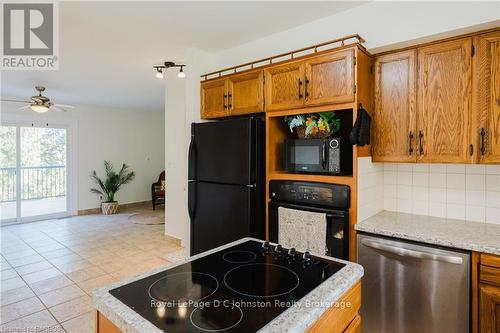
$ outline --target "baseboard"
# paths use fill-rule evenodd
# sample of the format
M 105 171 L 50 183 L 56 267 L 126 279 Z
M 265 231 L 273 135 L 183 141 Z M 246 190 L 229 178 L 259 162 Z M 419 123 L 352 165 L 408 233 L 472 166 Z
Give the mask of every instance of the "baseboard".
M 145 201 L 133 202 L 129 203 L 119 204 L 119 210 L 122 209 L 126 209 L 144 206 L 145 205 L 151 205 L 151 200 L 147 200 Z M 92 208 L 80 210 L 78 210 L 78 216 L 85 215 L 101 214 L 101 209 L 100 207 L 98 208 Z

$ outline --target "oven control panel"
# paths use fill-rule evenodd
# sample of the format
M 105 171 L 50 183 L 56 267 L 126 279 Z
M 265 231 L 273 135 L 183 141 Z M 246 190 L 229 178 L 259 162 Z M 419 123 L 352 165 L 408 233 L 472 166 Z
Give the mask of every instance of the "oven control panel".
M 298 203 L 311 203 L 323 206 L 325 206 L 348 209 L 350 206 L 350 190 L 349 186 L 343 185 L 323 183 L 309 182 L 281 181 L 270 181 L 270 199 L 274 201 L 278 201 Z

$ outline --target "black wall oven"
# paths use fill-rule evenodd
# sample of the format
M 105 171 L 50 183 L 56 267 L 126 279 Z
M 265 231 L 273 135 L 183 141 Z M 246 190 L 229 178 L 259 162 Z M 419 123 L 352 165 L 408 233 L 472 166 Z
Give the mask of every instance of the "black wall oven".
M 327 230 L 326 235 L 326 249 L 324 254 L 334 257 L 347 260 L 348 258 L 348 241 L 350 196 L 350 186 L 333 184 L 310 182 L 278 181 L 271 181 L 269 191 L 271 200 L 269 206 L 269 240 L 276 243 L 280 243 L 279 234 L 279 208 L 281 207 L 301 211 L 320 213 L 324 213 L 326 217 Z
M 285 140 L 285 167 L 288 172 L 302 172 L 311 173 L 334 174 L 348 174 L 352 173 L 352 146 L 345 140 L 341 138 L 328 138 L 326 139 L 291 139 Z

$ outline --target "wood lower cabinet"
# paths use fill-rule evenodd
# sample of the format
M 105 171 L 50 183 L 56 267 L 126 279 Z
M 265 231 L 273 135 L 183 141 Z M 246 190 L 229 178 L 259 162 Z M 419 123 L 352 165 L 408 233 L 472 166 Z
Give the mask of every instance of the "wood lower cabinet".
M 263 71 L 255 71 L 231 76 L 227 79 L 228 89 L 228 106 L 230 115 L 236 115 L 262 112 L 264 111 L 263 96 Z
M 372 157 L 374 162 L 416 162 L 416 156 L 415 146 L 416 138 L 416 50 L 410 50 L 378 57 L 374 64 L 374 104 L 372 142 Z
M 479 277 L 479 333 L 500 333 L 500 257 L 497 256 L 481 254 Z
M 272 111 L 290 109 L 302 107 L 304 103 L 304 91 L 305 87 L 304 80 L 304 74 L 305 66 L 303 62 L 298 61 L 272 67 L 265 69 L 265 89 L 266 111 Z
M 315 57 L 305 61 L 305 85 L 304 89 L 305 99 L 305 105 L 310 106 L 330 104 L 353 102 L 355 97 L 354 88 L 354 49 L 348 49 L 323 56 Z
M 338 306 L 332 306 L 314 323 L 308 328 L 307 333 L 329 333 L 352 332 L 360 332 L 360 327 L 361 321 L 358 313 L 361 306 L 361 282 L 359 282 L 343 295 L 338 303 L 340 305 L 344 304 L 346 307 Z
M 477 67 L 476 76 L 478 84 L 478 97 L 479 127 L 475 134 L 479 139 L 479 150 L 480 162 L 485 163 L 500 163 L 500 31 L 499 31 L 478 36 L 477 49 Z
M 201 84 L 201 118 L 205 119 L 218 118 L 224 117 L 229 115 L 229 111 L 227 105 L 227 83 L 225 79 L 216 79 Z
M 471 91 L 472 70 L 471 61 L 472 38 L 464 38 L 423 47 L 418 49 L 418 60 L 419 66 L 417 124 L 418 161 L 425 162 L 466 163 L 472 161 L 473 148 L 470 147 L 471 141 L 472 112 Z

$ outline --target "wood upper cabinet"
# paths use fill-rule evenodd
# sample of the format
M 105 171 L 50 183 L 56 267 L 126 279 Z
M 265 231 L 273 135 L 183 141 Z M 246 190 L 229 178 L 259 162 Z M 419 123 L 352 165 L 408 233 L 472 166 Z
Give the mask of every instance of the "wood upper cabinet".
M 263 74 L 262 70 L 257 70 L 238 74 L 232 75 L 227 78 L 216 79 L 201 83 L 201 117 L 205 119 L 220 118 L 235 115 L 264 112 L 263 99 Z
M 471 85 L 472 73 L 471 60 L 472 38 L 464 38 L 419 48 L 418 53 L 419 72 L 418 91 L 417 127 L 418 131 L 416 139 L 418 146 L 418 161 L 425 162 L 465 163 L 473 161 L 470 155 L 472 112 L 471 107 Z
M 478 36 L 477 49 L 477 68 L 476 75 L 478 87 L 477 91 L 479 118 L 479 126 L 474 135 L 479 138 L 479 150 L 480 162 L 485 163 L 500 163 L 500 31 Z
M 254 71 L 252 72 L 244 73 L 230 76 L 227 80 L 228 88 L 228 106 L 230 114 L 234 115 L 263 112 L 264 111 L 263 98 L 263 71 Z
M 304 92 L 306 105 L 318 105 L 353 102 L 355 97 L 354 88 L 354 48 L 342 51 L 336 52 L 327 55 L 315 57 L 305 61 L 305 85 Z
M 217 118 L 224 117 L 229 115 L 229 111 L 227 105 L 227 83 L 225 79 L 218 79 L 201 83 L 201 118 L 206 119 Z
M 374 100 L 372 153 L 373 161 L 380 162 L 416 162 L 416 156 L 415 146 L 416 116 L 416 50 L 410 50 L 377 57 L 374 64 Z
M 265 69 L 265 89 L 266 111 L 284 110 L 302 107 L 304 103 L 304 88 L 305 90 L 304 75 L 305 67 L 304 62 L 299 61 L 271 67 Z

